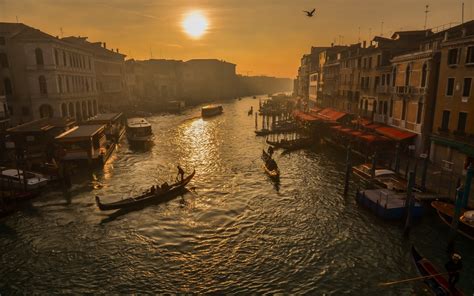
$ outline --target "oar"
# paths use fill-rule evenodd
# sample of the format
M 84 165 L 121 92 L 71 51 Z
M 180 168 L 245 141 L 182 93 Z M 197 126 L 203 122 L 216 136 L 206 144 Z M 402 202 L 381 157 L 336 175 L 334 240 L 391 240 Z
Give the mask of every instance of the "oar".
M 447 275 L 450 273 L 448 272 L 444 272 L 446 273 L 441 273 L 427 276 L 423 276 L 407 279 L 395 281 L 390 282 L 380 283 L 379 286 L 387 286 L 401 283 L 413 281 L 425 279 L 434 277 L 438 276 Z

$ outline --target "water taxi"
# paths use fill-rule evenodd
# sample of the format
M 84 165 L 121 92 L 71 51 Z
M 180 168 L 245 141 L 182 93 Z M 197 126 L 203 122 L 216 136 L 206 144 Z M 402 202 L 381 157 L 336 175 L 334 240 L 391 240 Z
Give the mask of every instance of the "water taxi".
M 210 117 L 218 115 L 223 113 L 223 107 L 220 105 L 208 105 L 203 107 L 202 107 L 201 111 L 202 117 Z
M 154 138 L 151 125 L 146 119 L 142 118 L 131 118 L 127 120 L 127 138 L 130 144 L 143 144 L 152 142 Z

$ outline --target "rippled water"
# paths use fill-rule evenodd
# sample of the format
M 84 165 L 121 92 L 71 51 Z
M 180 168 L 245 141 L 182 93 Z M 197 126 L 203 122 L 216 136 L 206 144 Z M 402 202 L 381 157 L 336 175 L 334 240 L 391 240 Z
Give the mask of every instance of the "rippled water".
M 132 151 L 124 141 L 115 155 L 103 170 L 84 174 L 75 178 L 70 198 L 65 198 L 61 192 L 53 192 L 39 198 L 28 208 L 0 221 L 0 294 L 19 293 L 157 293 L 161 292 L 234 293 L 288 293 L 322 295 L 417 295 L 427 293 L 422 284 L 406 284 L 380 288 L 378 283 L 417 276 L 410 259 L 409 250 L 412 243 L 441 267 L 444 262 L 448 229 L 433 215 L 429 215 L 415 225 L 410 239 L 403 239 L 400 224 L 381 222 L 355 203 L 353 196 L 357 184 L 352 184 L 352 191 L 347 199 L 342 196 L 345 153 L 323 145 L 314 147 L 311 151 L 300 151 L 283 155 L 277 152 L 275 156 L 282 173 L 280 186 L 276 187 L 263 172 L 260 157 L 261 149 L 265 147 L 264 139 L 254 137 L 254 118 L 246 114 L 251 105 L 256 109 L 259 101 L 247 98 L 240 101 L 224 103 L 224 114 L 210 119 L 200 119 L 197 107 L 180 115 L 160 115 L 149 118 L 156 136 L 155 145 L 148 151 Z M 175 177 L 177 162 L 188 171 L 196 169 L 196 176 L 188 186 L 190 192 L 167 203 L 120 215 L 112 215 L 98 210 L 94 203 L 94 195 L 100 195 L 104 201 L 112 201 L 149 187 L 156 182 L 172 181 Z M 465 258 L 461 285 L 467 293 L 474 289 L 474 262 L 469 241 L 460 238 L 459 247 Z

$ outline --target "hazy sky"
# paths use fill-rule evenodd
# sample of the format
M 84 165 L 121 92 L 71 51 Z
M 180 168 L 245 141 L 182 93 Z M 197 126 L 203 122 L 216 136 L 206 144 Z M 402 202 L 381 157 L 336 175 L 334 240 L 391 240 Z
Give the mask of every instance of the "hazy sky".
M 252 75 L 270 75 L 282 77 L 295 77 L 301 54 L 309 51 L 310 45 L 325 46 L 332 42 L 348 44 L 357 42 L 360 28 L 362 41 L 368 39 L 370 30 L 372 35 L 381 33 L 382 20 L 384 37 L 397 30 L 423 29 L 425 4 L 429 4 L 428 27 L 434 27 L 452 22 L 461 22 L 461 3 L 465 2 L 465 21 L 473 18 L 473 0 L 391 0 L 220 0 L 196 0 L 192 1 L 176 0 L 0 0 L 0 22 L 16 22 L 16 16 L 19 21 L 53 35 L 59 35 L 62 27 L 65 36 L 74 35 L 88 36 L 90 41 L 106 41 L 108 47 L 118 48 L 129 57 L 137 59 L 162 58 L 185 60 L 195 58 L 218 58 L 237 64 L 237 72 Z M 211 23 L 208 31 L 201 39 L 192 39 L 181 30 L 182 17 L 191 10 L 201 10 Z M 314 18 L 306 18 L 302 10 L 310 10 L 314 7 L 317 11 Z

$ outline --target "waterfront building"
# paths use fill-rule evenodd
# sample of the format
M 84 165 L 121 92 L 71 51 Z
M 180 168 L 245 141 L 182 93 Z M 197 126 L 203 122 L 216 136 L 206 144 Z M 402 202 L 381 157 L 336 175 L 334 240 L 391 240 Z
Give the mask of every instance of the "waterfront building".
M 45 33 L 39 30 L 20 23 L 0 23 L 0 52 L 1 68 L 0 75 L 5 92 L 12 124 L 16 124 L 46 117 L 73 117 L 80 121 L 98 113 L 97 108 L 98 100 L 96 87 L 95 68 L 92 61 L 92 54 L 79 46 L 69 43 Z
M 145 86 L 144 88 L 145 80 L 145 66 L 138 61 L 133 59 L 125 61 L 125 73 L 127 86 L 130 93 L 130 100 L 133 105 L 141 104 L 145 99 Z
M 474 160 L 474 102 L 472 82 L 474 75 L 474 20 L 435 34 L 432 44 L 439 47 L 441 53 L 439 75 L 439 83 L 437 91 L 437 98 L 434 113 L 434 119 L 431 140 L 430 158 L 432 162 L 444 166 L 455 175 L 460 175 L 464 173 L 466 168 Z
M 123 109 L 130 105 L 130 95 L 127 86 L 125 72 L 125 55 L 119 52 L 119 49 L 107 48 L 106 42 L 89 42 L 87 37 L 76 36 L 71 36 L 60 39 L 68 44 L 76 46 L 91 54 L 89 61 L 85 61 L 87 68 L 94 69 L 95 77 L 95 82 L 94 89 L 98 97 L 99 106 L 100 112 L 113 111 Z M 85 62 L 79 59 L 79 65 L 83 65 Z M 86 112 L 88 116 L 90 112 Z M 93 115 L 97 114 L 96 111 Z

